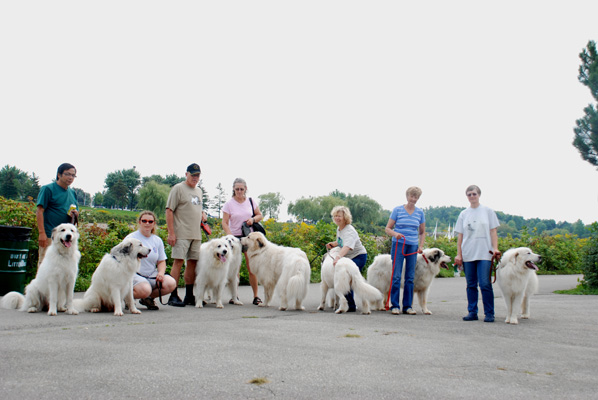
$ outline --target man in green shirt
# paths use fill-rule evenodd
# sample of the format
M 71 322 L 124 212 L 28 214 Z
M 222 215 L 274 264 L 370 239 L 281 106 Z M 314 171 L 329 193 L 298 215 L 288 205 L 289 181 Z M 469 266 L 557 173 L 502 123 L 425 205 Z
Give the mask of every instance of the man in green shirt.
M 52 230 L 57 226 L 63 223 L 70 223 L 72 220 L 72 216 L 78 217 L 78 205 L 76 195 L 74 191 L 70 186 L 76 177 L 76 169 L 72 164 L 64 163 L 58 167 L 56 181 L 42 187 L 38 195 L 36 215 L 38 231 L 39 231 L 39 258 L 38 267 L 42 262 L 48 247 L 51 243 L 51 238 Z

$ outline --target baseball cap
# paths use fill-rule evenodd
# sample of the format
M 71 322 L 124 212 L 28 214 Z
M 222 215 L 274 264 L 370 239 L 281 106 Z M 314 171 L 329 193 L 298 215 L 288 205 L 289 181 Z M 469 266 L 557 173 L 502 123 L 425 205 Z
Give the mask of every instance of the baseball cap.
M 187 172 L 188 172 L 193 175 L 202 173 L 199 165 L 195 163 L 191 164 L 187 167 Z

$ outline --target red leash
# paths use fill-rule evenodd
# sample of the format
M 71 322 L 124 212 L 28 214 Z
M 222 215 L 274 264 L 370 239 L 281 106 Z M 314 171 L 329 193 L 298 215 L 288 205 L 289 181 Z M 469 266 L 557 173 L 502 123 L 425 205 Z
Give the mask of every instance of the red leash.
M 395 244 L 395 253 L 393 259 L 393 266 L 391 276 L 390 288 L 389 286 L 387 301 L 385 307 L 386 310 L 389 310 L 390 298 L 395 267 L 397 251 L 398 249 L 398 241 L 396 241 Z M 417 253 L 417 251 L 412 253 L 406 254 L 404 252 L 406 241 L 404 237 L 403 236 L 402 254 L 404 257 L 412 255 Z M 426 263 L 429 264 L 428 260 L 422 252 L 422 255 Z

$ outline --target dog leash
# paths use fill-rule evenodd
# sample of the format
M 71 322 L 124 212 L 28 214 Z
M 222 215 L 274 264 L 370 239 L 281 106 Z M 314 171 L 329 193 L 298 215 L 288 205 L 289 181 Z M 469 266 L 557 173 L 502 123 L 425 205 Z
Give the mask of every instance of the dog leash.
M 393 266 L 391 275 L 390 286 L 388 292 L 387 301 L 385 307 L 386 310 L 389 310 L 390 300 L 391 295 L 392 283 L 394 275 L 395 265 L 396 261 L 396 257 L 398 249 L 398 241 L 399 240 L 395 241 L 395 251 L 393 259 Z M 402 255 L 405 257 L 418 253 L 417 251 L 412 253 L 407 254 L 406 255 L 404 251 L 406 242 L 405 238 L 403 236 Z M 422 256 L 426 263 L 429 264 L 429 262 L 425 255 L 422 252 Z
M 496 255 L 493 251 L 489 251 L 490 254 L 492 254 L 490 274 L 489 276 L 489 280 L 493 279 L 492 278 L 492 274 L 494 273 L 494 280 L 491 282 L 494 283 L 496 282 L 496 274 L 497 266 L 499 262 L 500 258 L 500 252 Z

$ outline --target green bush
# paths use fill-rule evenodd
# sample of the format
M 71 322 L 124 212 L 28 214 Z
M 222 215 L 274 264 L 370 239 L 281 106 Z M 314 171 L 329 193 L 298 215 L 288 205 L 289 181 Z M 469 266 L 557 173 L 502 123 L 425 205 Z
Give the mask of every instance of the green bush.
M 583 260 L 583 267 L 584 279 L 582 283 L 592 290 L 598 290 L 598 223 L 595 223 L 590 227 L 591 235 L 586 244 L 585 251 L 582 258 Z

